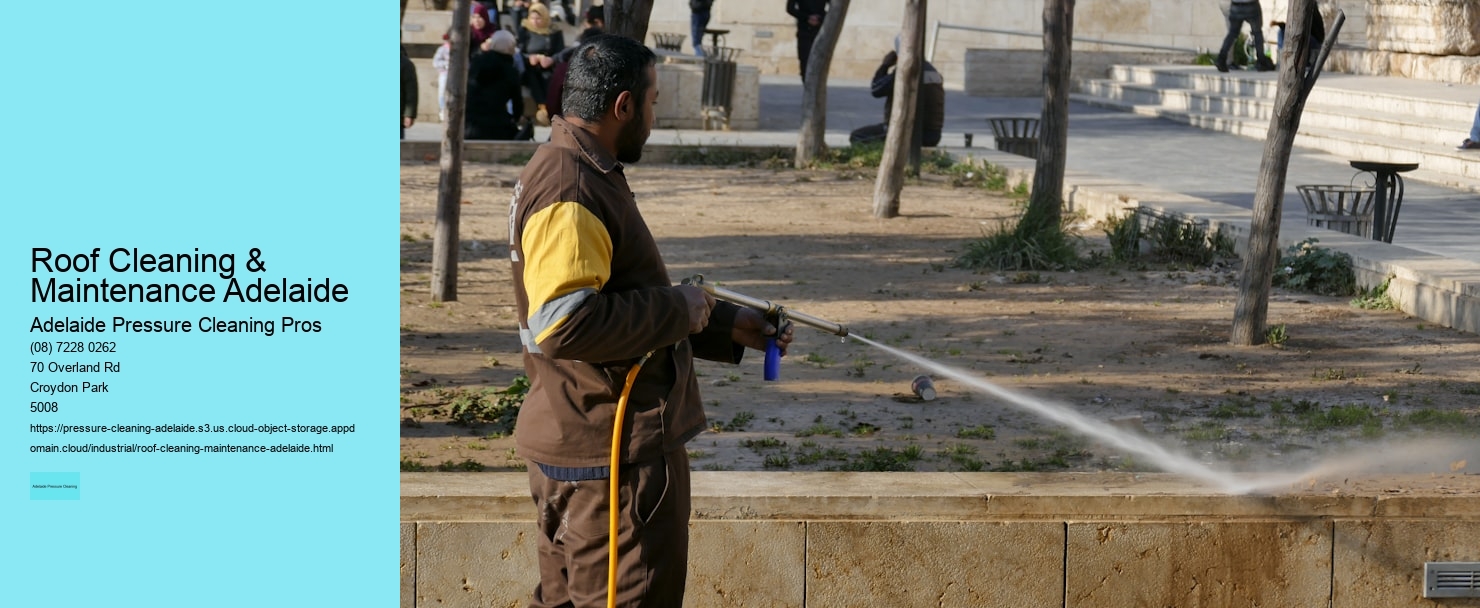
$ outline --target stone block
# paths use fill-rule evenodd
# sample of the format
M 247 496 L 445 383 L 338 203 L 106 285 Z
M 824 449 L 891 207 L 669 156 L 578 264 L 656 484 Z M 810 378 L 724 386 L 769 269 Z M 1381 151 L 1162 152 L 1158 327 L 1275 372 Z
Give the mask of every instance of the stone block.
M 1065 606 L 1071 608 L 1113 606 L 1278 606 L 1286 608 L 1326 606 L 1330 596 L 1331 556 L 1331 522 L 1309 521 L 1159 523 L 1155 522 L 1073 523 L 1067 524 Z
M 449 608 L 521 607 L 526 605 L 539 576 L 536 555 L 537 530 L 532 522 L 433 522 L 416 524 L 416 605 Z
M 925 606 L 996 607 L 1057 606 L 1062 604 L 1064 524 L 1057 522 L 956 522 L 945 521 L 877 522 L 812 522 L 807 526 L 806 599 L 807 606 Z
M 1480 3 L 1473 0 L 1368 0 L 1366 31 L 1370 47 L 1381 50 L 1434 55 L 1480 55 Z
M 1151 32 L 1152 0 L 1119 0 L 1112 2 L 1087 2 L 1076 12 L 1074 25 L 1075 33 L 1079 35 L 1089 35 L 1097 38 L 1104 34 L 1108 34 L 1118 40 L 1125 40 L 1127 36 L 1135 34 L 1146 34 Z
M 691 524 L 690 556 L 685 608 L 721 608 L 734 606 L 801 607 L 804 599 L 806 523 L 798 521 L 699 521 Z
M 416 564 L 416 523 L 404 522 L 400 526 L 400 607 L 405 608 L 414 608 L 415 604 Z
M 1431 561 L 1480 561 L 1480 521 L 1432 520 L 1385 520 L 1339 521 L 1335 522 L 1334 563 L 1332 608 L 1386 608 L 1415 606 L 1452 608 L 1480 606 L 1480 599 L 1423 599 L 1423 563 Z

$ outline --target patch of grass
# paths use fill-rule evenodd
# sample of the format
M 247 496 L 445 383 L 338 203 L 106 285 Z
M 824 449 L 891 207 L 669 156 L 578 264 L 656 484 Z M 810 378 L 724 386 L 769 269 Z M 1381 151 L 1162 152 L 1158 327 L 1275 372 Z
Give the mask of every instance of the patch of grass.
M 981 471 L 985 463 L 976 457 L 978 452 L 976 447 L 964 444 L 953 444 L 942 451 L 940 455 L 956 465 L 963 471 Z
M 814 352 L 807 354 L 803 359 L 804 362 L 815 365 L 820 368 L 825 368 L 833 363 L 833 361 L 830 357 Z
M 1110 216 L 1101 221 L 1100 226 L 1107 235 L 1111 249 L 1110 258 L 1116 261 L 1123 262 L 1136 259 L 1140 254 L 1141 227 L 1134 211 L 1117 216 Z
M 787 445 L 786 442 L 777 439 L 773 437 L 767 437 L 760 439 L 746 439 L 741 442 L 742 447 L 748 448 L 758 453 L 764 450 L 783 448 Z
M 1358 289 L 1356 297 L 1349 302 L 1354 307 L 1366 310 L 1397 310 L 1397 303 L 1387 294 L 1392 276 L 1379 285 L 1368 289 Z
M 790 468 L 792 464 L 790 458 L 784 454 L 770 454 L 765 456 L 763 463 L 764 469 L 780 469 L 784 470 Z
M 496 437 L 506 436 L 513 433 L 519 411 L 530 386 L 528 376 L 520 375 L 508 386 L 502 389 L 488 388 L 478 391 L 438 389 L 440 394 L 449 400 L 450 424 L 472 427 L 477 427 L 484 424 L 492 426 L 489 436 Z
M 1323 411 L 1318 410 L 1307 413 L 1302 416 L 1302 425 L 1306 430 L 1311 431 L 1369 426 L 1373 424 L 1381 425 L 1380 420 L 1370 406 L 1357 404 L 1342 406 L 1335 406 Z
M 943 167 L 938 163 L 931 165 L 922 165 L 922 169 L 946 176 L 947 184 L 952 187 L 974 187 L 997 192 L 1008 190 L 1007 172 L 1003 168 L 989 163 L 982 166 L 978 166 L 971 162 L 957 162 Z
M 1317 379 L 1321 379 L 1329 381 L 1337 381 L 1347 379 L 1347 374 L 1344 369 L 1336 368 L 1325 368 L 1327 369 L 1314 371 L 1313 377 Z
M 1220 441 L 1226 439 L 1229 435 L 1228 429 L 1223 423 L 1215 421 L 1201 421 L 1198 425 L 1193 428 L 1187 430 L 1182 433 L 1183 438 L 1189 441 L 1199 442 Z
M 976 439 L 991 440 L 996 438 L 996 431 L 994 427 L 990 425 L 979 425 L 972 427 L 964 427 L 957 430 L 956 437 L 966 439 Z
M 816 423 L 811 426 L 796 432 L 795 437 L 809 437 L 821 435 L 841 438 L 844 434 L 841 430 L 822 423 Z
M 865 357 L 861 357 L 853 360 L 852 367 L 847 372 L 849 376 L 861 378 L 865 376 L 866 369 L 875 365 L 874 361 Z
M 450 460 L 445 461 L 436 467 L 437 471 L 444 472 L 480 472 L 485 469 L 484 465 L 471 459 L 466 459 L 458 464 Z
M 977 271 L 1058 270 L 1076 267 L 1078 263 L 1078 245 L 1075 239 L 1061 228 L 1025 234 L 1004 222 L 1000 222 L 995 230 L 987 233 L 980 239 L 969 242 L 965 245 L 963 254 L 953 262 L 956 266 Z
M 862 451 L 842 466 L 841 470 L 852 471 L 915 471 L 914 463 L 920 460 L 924 451 L 917 445 L 912 444 L 899 450 L 885 447 Z
M 1062 447 L 1055 450 L 1050 454 L 1037 458 L 1025 458 L 1018 461 L 1008 460 L 990 469 L 997 472 L 1031 472 L 1067 469 L 1077 462 L 1089 459 L 1092 455 L 1085 450 Z
M 402 457 L 400 461 L 400 472 L 424 472 L 432 470 L 430 467 L 417 461 Z
M 1270 325 L 1266 327 L 1264 336 L 1266 344 L 1276 348 L 1283 348 L 1286 344 L 1289 337 L 1288 330 L 1285 324 Z
M 859 422 L 852 427 L 849 432 L 854 435 L 864 437 L 871 436 L 877 433 L 881 429 L 878 426 L 867 422 Z
M 849 456 L 846 451 L 836 448 L 818 448 L 814 445 L 807 447 L 805 442 L 802 449 L 798 450 L 795 456 L 795 463 L 799 465 L 809 465 L 816 464 L 823 461 L 834 461 L 843 462 L 848 460 Z
M 670 161 L 674 165 L 728 166 L 744 166 L 773 165 L 778 160 L 786 160 L 786 152 L 780 148 L 767 149 L 739 148 L 727 146 L 681 146 L 674 149 Z
M 814 161 L 813 167 L 821 169 L 852 169 L 877 168 L 881 162 L 883 150 L 883 142 L 878 142 L 828 149 L 823 156 Z
M 1475 426 L 1475 420 L 1462 412 L 1456 411 L 1437 410 L 1432 408 L 1425 408 L 1407 413 L 1400 418 L 1400 425 L 1422 428 L 1429 430 L 1472 430 Z
M 747 411 L 740 411 L 727 423 L 722 426 L 723 430 L 729 432 L 741 432 L 745 431 L 749 424 L 755 419 L 755 415 L 751 412 Z
M 1225 419 L 1239 417 L 1251 418 L 1262 416 L 1257 410 L 1256 403 L 1237 398 L 1221 402 L 1208 414 L 1214 418 Z

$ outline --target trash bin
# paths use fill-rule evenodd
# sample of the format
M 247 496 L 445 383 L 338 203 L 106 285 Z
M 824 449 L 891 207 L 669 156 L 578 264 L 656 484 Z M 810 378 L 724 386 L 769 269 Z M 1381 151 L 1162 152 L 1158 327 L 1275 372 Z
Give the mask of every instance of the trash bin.
M 656 48 L 664 50 L 678 52 L 682 50 L 682 46 L 685 36 L 681 34 L 661 32 L 652 33 Z
M 1307 225 L 1314 227 L 1325 228 L 1359 236 L 1371 238 L 1373 225 L 1373 203 L 1376 189 L 1344 185 L 1296 185 L 1297 190 L 1303 199 L 1307 212 Z
M 993 131 L 997 150 L 1036 159 L 1038 151 L 1039 120 L 1032 118 L 989 118 L 988 121 Z
M 741 49 L 715 46 L 705 46 L 704 73 L 701 106 L 704 129 L 709 130 L 712 124 L 717 123 L 725 130 L 729 130 L 729 122 L 736 75 L 736 59 Z

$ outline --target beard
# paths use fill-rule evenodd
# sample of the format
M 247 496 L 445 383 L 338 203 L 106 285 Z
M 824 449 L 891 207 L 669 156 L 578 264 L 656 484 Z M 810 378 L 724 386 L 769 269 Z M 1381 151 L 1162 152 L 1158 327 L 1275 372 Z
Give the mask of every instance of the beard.
M 636 163 L 641 159 L 648 134 L 643 132 L 645 121 L 645 114 L 647 110 L 639 102 L 634 117 L 622 127 L 618 135 L 616 157 L 619 162 L 626 163 Z

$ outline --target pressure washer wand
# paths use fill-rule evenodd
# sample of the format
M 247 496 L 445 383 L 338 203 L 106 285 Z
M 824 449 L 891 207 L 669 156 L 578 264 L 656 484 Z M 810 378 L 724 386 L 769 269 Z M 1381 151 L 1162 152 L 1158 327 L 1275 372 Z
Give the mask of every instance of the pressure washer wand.
M 716 299 L 751 308 L 761 312 L 780 330 L 787 321 L 798 323 L 841 337 L 849 336 L 849 331 L 845 326 L 804 313 L 787 309 L 774 303 L 719 287 L 705 281 L 701 274 L 683 280 L 682 284 L 700 287 Z M 768 339 L 767 344 L 764 379 L 768 381 L 773 381 L 779 379 L 780 352 L 773 339 Z

